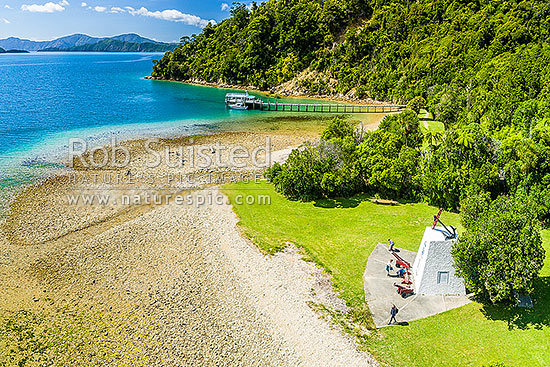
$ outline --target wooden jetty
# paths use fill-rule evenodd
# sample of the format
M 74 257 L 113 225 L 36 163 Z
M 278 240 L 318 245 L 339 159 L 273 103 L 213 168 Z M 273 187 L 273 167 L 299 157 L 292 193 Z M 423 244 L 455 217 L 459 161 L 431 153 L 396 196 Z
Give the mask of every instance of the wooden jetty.
M 315 104 L 291 103 L 267 102 L 257 97 L 244 93 L 228 93 L 225 98 L 226 107 L 243 110 L 253 110 L 291 112 L 335 113 L 384 113 L 397 112 L 406 108 L 406 105 L 399 105 L 391 104 L 385 105 L 381 104 L 375 105 L 347 104 L 325 104 L 321 103 Z
M 372 105 L 350 104 L 303 104 L 263 102 L 258 106 L 253 106 L 252 109 L 259 109 L 265 111 L 276 111 L 299 112 L 340 113 L 382 113 L 397 112 L 406 108 L 406 105 Z

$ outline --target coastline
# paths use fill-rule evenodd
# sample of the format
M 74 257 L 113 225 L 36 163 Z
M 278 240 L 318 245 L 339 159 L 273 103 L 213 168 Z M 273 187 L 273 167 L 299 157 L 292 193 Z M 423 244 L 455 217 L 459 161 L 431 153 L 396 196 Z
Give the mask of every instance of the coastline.
M 90 135 L 83 135 L 77 130 L 56 133 L 53 137 L 55 144 L 46 150 L 47 143 L 36 144 L 37 148 L 31 146 L 31 154 L 26 157 L 28 161 L 54 165 L 63 165 L 62 158 L 66 156 L 67 145 L 58 140 L 69 132 L 73 132 L 73 136 L 82 136 L 90 147 L 107 144 L 110 138 L 125 141 L 139 140 L 143 136 L 154 136 L 158 134 L 148 132 L 146 124 L 154 124 L 155 129 L 161 129 L 159 136 L 166 138 L 199 134 L 212 134 L 218 131 L 225 132 L 239 132 L 255 130 L 257 125 L 256 121 L 260 121 L 263 129 L 270 132 L 283 130 L 294 133 L 298 133 L 305 128 L 308 133 L 322 131 L 318 128 L 331 118 L 332 114 L 324 114 L 315 117 L 308 114 L 301 114 L 297 116 L 288 116 L 288 112 L 280 115 L 270 115 L 266 113 L 265 116 L 248 116 L 234 121 L 221 119 L 214 124 L 208 127 L 204 124 L 188 125 L 177 125 L 174 121 L 118 125 L 108 126 L 102 130 L 91 128 Z M 42 168 L 40 173 L 34 168 L 30 168 L 28 175 L 34 175 L 32 182 L 16 183 L 17 188 L 9 190 L 13 192 L 49 179 L 66 168 L 61 167 L 50 171 Z M 354 120 L 358 120 L 368 129 L 375 129 L 382 114 L 369 114 L 364 116 L 352 115 Z M 2 196 L 3 202 L 0 208 L 0 223 L 8 215 L 12 194 L 6 194 Z M 231 88 L 244 88 L 241 86 L 219 85 L 212 83 L 206 83 L 180 82 L 186 84 L 220 89 Z M 314 96 L 296 96 L 290 98 L 298 98 L 330 101 L 334 102 L 334 98 Z M 267 96 L 266 92 L 255 89 L 257 93 Z M 130 132 L 130 128 L 135 129 L 137 125 L 138 131 Z M 108 130 L 115 128 L 115 132 Z M 29 153 L 27 149 L 23 154 Z M 85 130 L 83 134 L 89 134 Z M 149 76 L 144 79 L 151 79 Z
M 4 250 L 0 264 L 1 288 L 5 295 L 0 306 L 1 321 L 26 319 L 26 325 L 43 341 L 55 346 L 44 358 L 56 353 L 70 359 L 63 362 L 84 365 L 113 363 L 112 355 L 125 365 L 202 365 L 210 363 L 221 365 L 241 364 L 245 361 L 278 365 L 314 365 L 320 361 L 325 366 L 348 364 L 354 366 L 377 365 L 367 353 L 359 352 L 350 336 L 320 317 L 309 303 L 321 303 L 332 309 L 345 311 L 345 305 L 336 295 L 326 274 L 303 260 L 294 249 L 267 257 L 238 231 L 236 217 L 228 203 L 183 206 L 174 204 L 148 205 L 67 205 L 66 197 L 69 193 L 108 192 L 119 198 L 123 193 L 144 189 L 127 184 L 117 185 L 93 182 L 90 178 L 93 174 L 123 172 L 108 166 L 100 172 L 86 170 L 77 165 L 74 170 L 89 177 L 87 182 L 72 182 L 67 176 L 57 176 L 23 189 L 17 196 L 3 230 L 0 244 Z M 249 147 L 262 145 L 269 136 L 274 159 L 282 160 L 304 140 L 318 140 L 318 134 L 292 131 L 256 131 L 252 132 L 228 132 L 206 135 L 161 139 L 162 143 L 171 146 L 210 146 L 216 143 Z M 192 185 L 152 186 L 158 193 L 186 193 L 195 197 L 217 195 L 221 181 Z M 170 168 L 142 169 L 142 140 L 136 139 L 121 143 L 138 154 L 128 169 L 135 176 L 151 173 L 165 179 L 177 171 Z M 216 167 L 194 173 L 261 173 L 247 162 L 247 166 L 239 170 Z M 57 330 L 65 328 L 61 334 L 44 333 L 44 326 Z M 67 331 L 65 325 L 81 325 Z
M 284 94 L 275 93 L 261 90 L 255 86 L 233 85 L 224 83 L 210 82 L 199 80 L 181 80 L 160 78 L 149 76 L 145 76 L 144 79 L 158 81 L 163 81 L 180 83 L 198 86 L 210 87 L 215 88 L 248 91 L 253 91 L 263 96 L 272 98 L 277 95 L 280 98 L 292 98 L 309 99 L 344 103 L 355 104 L 367 104 L 386 105 L 393 104 L 390 102 L 378 101 L 370 99 L 361 99 L 354 97 L 350 97 L 342 94 L 336 95 L 317 95 L 300 93 L 294 90 L 291 92 L 284 92 Z

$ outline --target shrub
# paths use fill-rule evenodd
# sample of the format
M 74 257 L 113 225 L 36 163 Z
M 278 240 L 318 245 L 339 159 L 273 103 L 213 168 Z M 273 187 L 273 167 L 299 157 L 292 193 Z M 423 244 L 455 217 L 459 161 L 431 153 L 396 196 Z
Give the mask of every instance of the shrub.
M 295 199 L 310 200 L 323 196 L 323 191 L 321 185 L 324 174 L 331 172 L 332 161 L 331 157 L 321 157 L 319 151 L 315 146 L 308 145 L 298 149 L 294 149 L 287 160 L 283 165 L 274 164 L 273 167 L 267 170 L 266 175 L 273 183 L 276 189 L 284 195 Z
M 334 138 L 342 139 L 348 136 L 354 136 L 354 125 L 349 121 L 343 118 L 339 117 L 335 117 L 325 129 L 320 137 L 325 140 L 330 140 Z

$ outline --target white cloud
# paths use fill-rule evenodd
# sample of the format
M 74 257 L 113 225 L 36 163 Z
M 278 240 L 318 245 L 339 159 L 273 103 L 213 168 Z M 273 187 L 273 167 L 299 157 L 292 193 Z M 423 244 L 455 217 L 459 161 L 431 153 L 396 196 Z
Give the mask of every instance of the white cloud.
M 119 7 L 111 7 L 110 11 L 108 12 L 113 13 L 122 13 L 126 12 L 126 10 Z
M 82 2 L 81 5 L 81 7 L 86 7 L 89 5 L 85 2 Z
M 4 18 L 0 18 L 0 22 L 4 23 L 5 24 L 10 24 L 10 21 L 8 19 Z
M 229 4 L 225 3 L 222 3 L 221 5 L 221 9 L 222 11 L 226 11 L 230 9 L 230 8 Z
M 215 20 L 206 20 L 194 15 L 186 14 L 174 9 L 169 9 L 161 11 L 155 11 L 153 12 L 142 6 L 139 10 L 132 10 L 128 9 L 130 14 L 135 15 L 139 15 L 164 20 L 176 22 L 181 22 L 186 24 L 203 28 L 209 23 L 216 24 Z
M 7 4 L 3 7 L 7 9 L 11 9 L 13 8 L 9 5 Z
M 63 0 L 59 3 L 48 2 L 42 5 L 38 4 L 30 4 L 32 5 L 23 4 L 20 9 L 24 11 L 44 13 L 49 13 L 60 12 L 65 10 L 64 6 L 68 6 L 69 4 L 67 0 Z
M 128 13 L 135 16 L 137 15 L 175 22 L 181 22 L 186 24 L 203 28 L 210 23 L 214 25 L 216 24 L 215 20 L 207 20 L 191 14 L 186 14 L 174 9 L 169 9 L 161 11 L 149 11 L 147 8 L 143 7 L 136 9 L 130 6 L 125 6 L 124 8 L 118 7 L 112 7 L 107 12 L 116 14 L 123 13 Z M 106 12 L 108 8 L 101 6 L 90 7 L 84 1 L 81 6 L 97 12 Z

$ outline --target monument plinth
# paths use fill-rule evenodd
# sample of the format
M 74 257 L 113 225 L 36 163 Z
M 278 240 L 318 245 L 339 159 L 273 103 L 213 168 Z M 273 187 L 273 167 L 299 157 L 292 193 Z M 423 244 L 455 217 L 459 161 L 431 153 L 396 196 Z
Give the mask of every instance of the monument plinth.
M 429 295 L 466 295 L 466 290 L 462 278 L 458 277 L 455 272 L 454 260 L 452 256 L 452 247 L 458 237 L 450 238 L 448 230 L 443 227 L 426 227 L 423 237 L 412 268 L 414 279 L 415 292 L 418 294 Z

